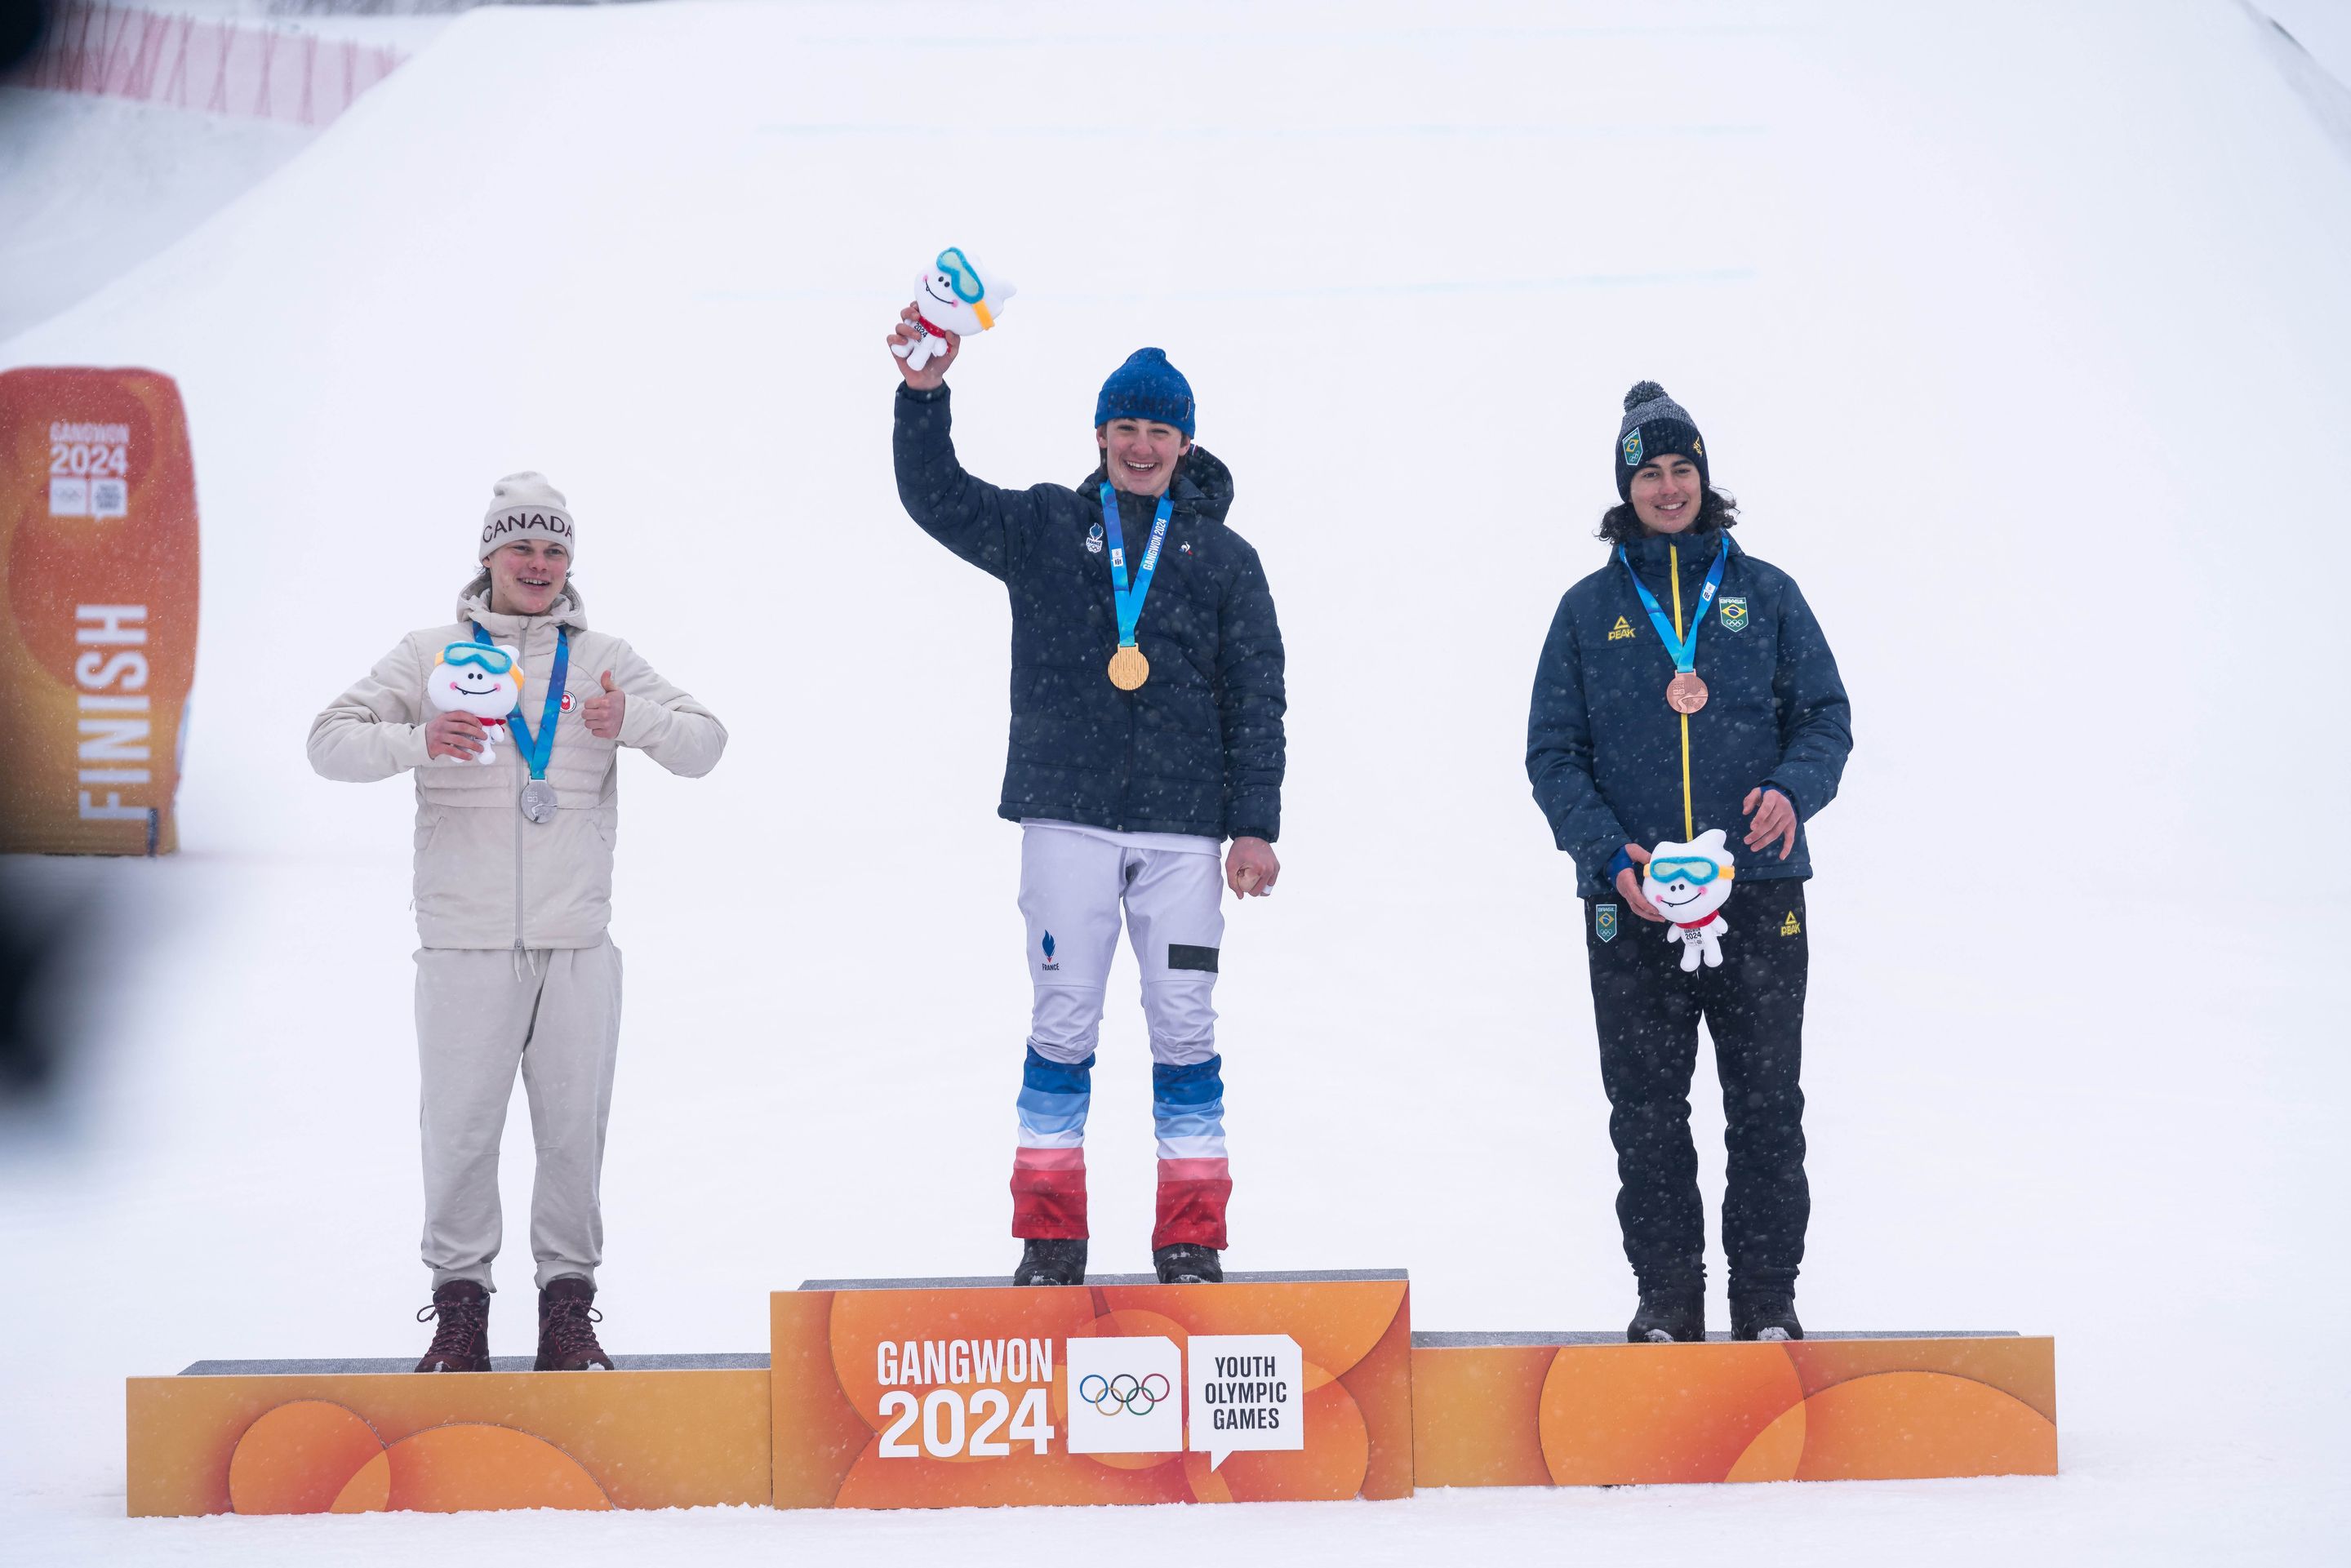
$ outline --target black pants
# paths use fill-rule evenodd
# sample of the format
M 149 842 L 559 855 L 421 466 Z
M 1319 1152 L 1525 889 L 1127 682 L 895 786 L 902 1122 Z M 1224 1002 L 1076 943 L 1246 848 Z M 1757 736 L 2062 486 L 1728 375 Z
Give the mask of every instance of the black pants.
M 1678 968 L 1683 946 L 1666 938 L 1667 927 L 1634 917 L 1620 899 L 1585 900 L 1587 947 L 1603 1074 L 1620 1179 L 1617 1207 L 1626 1254 L 1644 1289 L 1701 1281 L 1706 1241 L 1688 1100 L 1701 1017 L 1713 1038 L 1727 1122 L 1728 1172 L 1721 1223 L 1732 1295 L 1791 1287 L 1801 1264 L 1809 1210 L 1799 1068 L 1809 954 L 1803 885 L 1799 880 L 1740 880 L 1723 909 L 1722 966 L 1686 975 Z

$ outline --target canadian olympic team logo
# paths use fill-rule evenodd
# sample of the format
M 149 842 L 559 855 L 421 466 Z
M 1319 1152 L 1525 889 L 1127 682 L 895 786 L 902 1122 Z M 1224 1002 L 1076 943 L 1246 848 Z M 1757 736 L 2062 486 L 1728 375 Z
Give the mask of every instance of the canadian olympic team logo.
M 1122 1413 L 1146 1416 L 1171 1393 L 1168 1379 L 1155 1373 L 1139 1378 L 1127 1372 L 1106 1377 L 1097 1373 L 1081 1379 L 1078 1396 L 1105 1417 Z

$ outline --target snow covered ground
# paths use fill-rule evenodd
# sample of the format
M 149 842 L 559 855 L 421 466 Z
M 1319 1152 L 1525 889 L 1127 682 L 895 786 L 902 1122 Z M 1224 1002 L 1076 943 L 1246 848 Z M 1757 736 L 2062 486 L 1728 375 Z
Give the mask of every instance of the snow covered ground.
M 269 178 L 145 267 L 0 348 L 0 364 L 145 363 L 178 376 L 191 409 L 206 534 L 204 632 L 176 861 L 30 867 L 53 890 L 107 888 L 84 1073 L 53 1118 L 0 1124 L 0 1540 L 10 1561 L 368 1561 L 552 1550 L 580 1561 L 1231 1559 L 2302 1562 L 2339 1554 L 2351 1522 L 2351 1378 L 2319 1333 L 2342 1315 L 2343 911 L 2323 894 L 2346 766 L 2331 512 L 2351 392 L 2351 162 L 2235 4 L 1468 4 L 1444 5 L 661 5 L 470 13 Z M 2064 1475 L 2049 1480 L 1426 1494 L 1402 1504 L 993 1513 L 123 1521 L 120 1379 L 211 1357 L 412 1354 L 419 1340 L 406 787 L 326 785 L 303 762 L 308 716 L 406 630 L 445 615 L 492 476 L 541 466 L 575 501 L 588 607 L 730 722 L 728 759 L 700 782 L 629 763 L 615 934 L 630 958 L 630 1018 L 607 1171 L 609 1344 L 635 1352 L 762 1348 L 766 1291 L 810 1277 L 980 1272 L 1009 1264 L 1003 1188 L 1023 1009 L 1013 829 L 991 819 L 1003 743 L 1003 597 L 903 518 L 889 478 L 884 331 L 920 258 L 949 237 L 994 260 L 1022 294 L 954 373 L 966 461 L 1002 483 L 1081 475 L 1093 388 L 1129 349 L 1158 342 L 1191 377 L 1279 595 L 1291 653 L 1292 753 L 1280 895 L 1233 913 L 1221 995 L 1238 1195 L 1234 1268 L 1409 1266 L 1423 1328 L 1578 1328 L 1620 1323 L 1629 1305 L 1568 863 L 1551 848 L 1519 761 L 1531 664 L 1557 593 L 1590 569 L 1621 391 L 1654 376 L 1698 413 L 1751 549 L 1801 579 L 1853 688 L 1859 745 L 1841 799 L 1815 825 L 1809 1088 L 1815 1214 L 1802 1302 L 1814 1328 L 2002 1326 L 2058 1335 Z M 1152 1176 L 1140 1019 L 1113 990 L 1092 1138 L 1100 1268 L 1143 1264 Z M 528 1144 L 516 1106 L 497 1349 L 524 1345 Z M 1700 1112 L 1708 1186 L 1719 1186 L 1719 1116 Z

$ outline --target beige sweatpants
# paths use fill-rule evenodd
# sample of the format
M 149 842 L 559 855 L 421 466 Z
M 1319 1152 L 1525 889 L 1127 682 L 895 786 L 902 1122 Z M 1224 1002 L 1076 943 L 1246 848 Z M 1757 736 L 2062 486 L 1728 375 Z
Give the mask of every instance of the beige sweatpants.
M 622 1007 L 622 956 L 608 936 L 594 947 L 530 951 L 427 948 L 417 951 L 416 1009 L 422 1090 L 421 1122 L 425 1210 L 422 1253 L 436 1288 L 453 1280 L 474 1280 L 493 1290 L 490 1267 L 501 1246 L 502 1220 L 497 1168 L 503 1124 L 518 1066 L 525 1084 L 537 1154 L 530 1233 L 539 1287 L 564 1274 L 593 1279 L 601 1253 L 600 1177 L 616 1060 Z

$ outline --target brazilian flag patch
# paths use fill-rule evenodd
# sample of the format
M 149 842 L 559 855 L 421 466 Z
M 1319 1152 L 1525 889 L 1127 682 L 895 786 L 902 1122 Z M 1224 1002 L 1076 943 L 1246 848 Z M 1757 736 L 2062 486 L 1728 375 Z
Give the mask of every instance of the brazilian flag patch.
M 1611 942 L 1617 934 L 1618 925 L 1618 906 L 1611 902 L 1595 904 L 1594 915 L 1594 933 L 1598 940 L 1604 943 Z
M 1745 631 L 1750 623 L 1748 602 L 1746 597 L 1726 597 L 1720 600 L 1719 620 L 1726 632 L 1738 632 Z

